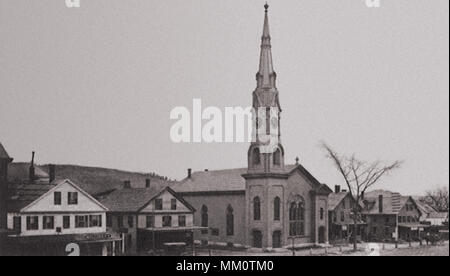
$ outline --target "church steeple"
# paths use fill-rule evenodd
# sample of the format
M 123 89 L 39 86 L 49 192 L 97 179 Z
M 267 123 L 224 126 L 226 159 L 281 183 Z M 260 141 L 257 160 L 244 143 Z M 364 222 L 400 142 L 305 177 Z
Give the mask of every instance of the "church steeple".
M 261 50 L 260 57 L 259 70 L 256 76 L 257 80 L 257 88 L 274 88 L 275 84 L 276 74 L 273 68 L 273 65 L 271 49 L 271 40 L 269 27 L 268 12 L 269 5 L 266 3 L 264 7 L 265 9 L 265 16 L 264 21 L 263 32 L 261 40 Z
M 259 69 L 256 75 L 257 86 L 253 94 L 253 107 L 255 111 L 254 122 L 255 130 L 254 140 L 250 146 L 248 154 L 249 168 L 249 172 L 254 173 L 271 173 L 284 171 L 284 150 L 281 144 L 280 119 L 281 110 L 278 91 L 276 85 L 276 74 L 273 68 L 273 64 L 271 48 L 271 38 L 269 28 L 268 10 L 269 6 L 266 2 L 265 9 L 263 30 L 261 42 Z

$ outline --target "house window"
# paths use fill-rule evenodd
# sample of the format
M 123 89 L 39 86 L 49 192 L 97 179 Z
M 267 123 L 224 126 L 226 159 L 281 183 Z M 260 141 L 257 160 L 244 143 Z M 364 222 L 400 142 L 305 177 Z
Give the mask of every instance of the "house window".
M 54 192 L 54 205 L 61 205 L 62 201 L 61 198 L 61 192 Z
M 323 220 L 324 218 L 324 209 L 322 208 L 320 208 L 320 220 Z
M 102 216 L 100 215 L 90 215 L 89 218 L 89 227 L 101 227 L 102 225 Z
M 260 156 L 260 152 L 259 148 L 255 148 L 253 151 L 253 164 L 255 165 L 259 165 L 261 163 Z
M 111 227 L 113 226 L 112 217 L 110 214 L 107 214 L 106 217 L 106 225 L 107 227 Z
M 175 199 L 171 199 L 171 210 L 176 210 L 177 208 L 177 200 Z
M 63 228 L 65 229 L 69 229 L 70 227 L 70 216 L 63 216 Z
M 207 206 L 203 205 L 201 209 L 201 227 L 208 227 L 208 210 Z M 208 230 L 202 230 L 201 233 L 203 234 L 207 234 L 208 232 Z
M 342 202 L 342 206 L 344 210 L 346 207 L 346 201 L 345 198 Z
M 228 205 L 226 213 L 226 230 L 227 236 L 233 236 L 234 234 L 234 218 L 233 209 L 231 205 Z
M 133 216 L 128 216 L 127 221 L 128 219 L 128 224 L 129 228 L 133 228 L 134 226 L 134 221 Z
M 27 216 L 27 230 L 38 230 L 39 228 L 39 217 L 37 216 Z
M 274 219 L 275 221 L 279 221 L 280 219 L 280 212 L 281 206 L 280 199 L 279 197 L 275 197 L 274 202 Z
M 117 222 L 118 228 L 123 228 L 123 216 L 118 216 L 117 218 Z
M 155 226 L 155 217 L 151 215 L 147 215 L 149 216 L 146 216 L 146 228 L 154 228 Z
M 337 222 L 337 216 L 336 212 L 333 212 L 333 222 Z
M 345 215 L 344 211 L 341 211 L 341 222 L 344 222 L 345 220 Z
M 54 229 L 54 217 L 52 216 L 43 216 L 43 229 L 46 230 Z
M 377 227 L 373 227 L 372 230 L 373 234 L 376 234 L 377 232 Z
M 16 232 L 21 232 L 21 225 L 22 225 L 21 221 L 21 217 L 19 216 L 15 216 L 13 219 L 13 230 Z
M 155 210 L 163 210 L 163 200 L 161 198 L 157 198 L 156 200 L 155 198 Z
M 172 217 L 170 216 L 163 216 L 162 221 L 162 226 L 165 227 L 171 227 L 172 225 Z
M 292 236 L 300 236 L 304 235 L 304 217 L 305 219 L 304 210 L 304 204 L 303 200 L 301 200 L 297 202 L 291 202 L 289 206 L 289 235 Z
M 185 215 L 182 215 L 178 216 L 178 226 L 181 227 L 185 227 L 186 225 L 186 217 Z
M 261 218 L 261 206 L 260 199 L 259 197 L 255 197 L 253 200 L 253 216 L 255 221 L 259 221 Z
M 75 227 L 78 228 L 86 228 L 88 227 L 89 217 L 88 215 L 79 215 L 75 217 Z
M 76 192 L 68 192 L 68 205 L 77 205 L 78 203 L 78 193 Z

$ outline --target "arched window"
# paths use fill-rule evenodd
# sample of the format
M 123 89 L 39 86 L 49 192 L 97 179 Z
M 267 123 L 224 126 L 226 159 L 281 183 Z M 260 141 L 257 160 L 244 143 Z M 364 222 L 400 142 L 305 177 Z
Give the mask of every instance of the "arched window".
M 292 236 L 303 236 L 304 234 L 304 229 L 305 211 L 304 204 L 303 200 L 299 200 L 296 202 L 291 202 L 289 206 L 289 235 Z
M 253 165 L 259 165 L 261 163 L 260 156 L 260 152 L 259 148 L 255 148 L 254 150 L 253 148 L 253 154 L 252 158 L 253 162 Z
M 255 197 L 253 200 L 253 212 L 254 220 L 258 220 L 257 221 L 261 219 L 261 215 L 260 208 L 261 206 L 260 199 L 259 197 Z
M 201 209 L 201 226 L 204 227 L 208 227 L 208 210 L 207 206 L 203 205 Z M 208 232 L 208 230 L 201 230 L 202 234 L 207 234 Z
M 274 200 L 274 219 L 275 221 L 279 221 L 280 219 L 280 199 L 279 197 L 275 197 Z
M 228 205 L 226 212 L 226 230 L 227 236 L 233 236 L 234 234 L 234 220 L 233 209 L 231 205 Z
M 322 208 L 320 208 L 320 219 L 323 220 L 324 218 L 324 209 Z
M 278 149 L 274 152 L 273 157 L 273 163 L 274 165 L 278 165 L 278 167 L 281 163 L 281 153 L 280 149 Z

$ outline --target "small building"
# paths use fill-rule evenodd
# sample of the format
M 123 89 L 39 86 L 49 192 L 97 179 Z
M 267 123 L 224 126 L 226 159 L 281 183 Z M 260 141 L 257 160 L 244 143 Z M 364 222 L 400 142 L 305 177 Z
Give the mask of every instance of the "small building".
M 125 238 L 125 251 L 129 254 L 133 254 L 137 252 L 146 252 L 151 250 L 162 249 L 165 244 L 174 243 L 184 243 L 191 246 L 193 242 L 193 231 L 201 229 L 194 226 L 193 218 L 195 209 L 168 186 L 163 187 L 154 185 L 147 188 L 131 188 L 129 181 L 126 181 L 123 189 L 117 190 L 99 199 L 109 210 L 106 223 L 109 230 L 123 234 Z
M 406 241 L 418 239 L 421 231 L 424 231 L 428 227 L 420 222 L 421 212 L 413 198 L 409 196 L 402 196 L 398 193 L 380 190 L 367 193 L 364 201 L 365 205 L 365 209 L 363 213 L 368 226 L 367 229 L 367 233 L 369 240 L 374 241 L 404 240 Z
M 328 202 L 329 222 L 329 238 L 330 242 L 338 242 L 347 241 L 351 238 L 354 233 L 355 226 L 353 209 L 354 205 L 354 201 L 350 193 L 344 190 L 341 191 L 340 186 L 336 185 L 335 188 L 335 192 L 330 194 L 328 198 L 329 204 Z M 357 240 L 365 240 L 366 227 L 366 223 L 359 219 L 358 218 L 356 229 L 356 236 Z
M 105 220 L 107 208 L 69 179 L 55 180 L 54 166 L 50 166 L 49 174 L 34 166 L 34 154 L 33 160 L 29 166 L 11 164 L 11 173 L 8 183 L 7 212 L 7 225 L 9 232 L 6 242 L 7 255 L 67 255 L 71 253 L 83 255 L 114 255 L 120 246 L 120 237 L 106 232 Z M 28 171 L 26 176 L 22 173 Z

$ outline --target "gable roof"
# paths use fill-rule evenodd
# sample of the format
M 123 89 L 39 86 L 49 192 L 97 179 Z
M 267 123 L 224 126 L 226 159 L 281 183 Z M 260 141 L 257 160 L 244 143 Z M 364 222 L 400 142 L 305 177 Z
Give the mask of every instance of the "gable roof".
M 328 208 L 330 211 L 334 210 L 349 193 L 347 192 L 340 192 L 338 193 L 333 193 L 329 194 L 328 199 Z
M 138 212 L 142 208 L 147 205 L 150 201 L 159 195 L 163 192 L 167 190 L 172 192 L 177 199 L 179 199 L 177 195 L 166 185 L 153 185 L 149 188 L 126 188 L 114 191 L 103 197 L 99 199 L 111 212 Z
M 5 149 L 1 143 L 0 141 L 0 159 L 7 159 L 12 160 Z
M 190 178 L 186 178 L 171 187 L 175 192 L 183 194 L 192 193 L 217 192 L 245 192 L 245 179 L 242 175 L 246 174 L 248 170 L 247 168 L 235 168 L 237 169 L 214 170 L 193 172 Z M 286 165 L 285 169 L 288 174 L 293 174 L 295 170 L 299 170 L 313 185 L 318 192 L 328 193 L 332 190 L 326 185 L 321 183 L 316 179 L 300 164 L 294 165 Z
M 432 219 L 448 219 L 449 215 L 449 213 L 447 212 L 432 212 L 434 213 L 430 213 L 427 218 Z
M 417 199 L 414 199 L 415 202 L 417 206 L 422 213 L 423 214 L 428 216 L 429 215 L 433 213 L 434 213 L 438 212 L 432 207 L 428 204 L 424 202 Z
M 383 190 L 374 190 L 376 191 L 367 192 L 365 195 L 365 202 L 369 204 L 366 205 L 366 210 L 362 213 L 369 214 L 379 214 L 379 201 L 378 199 L 381 194 L 383 197 L 383 214 L 397 214 L 401 210 L 404 204 L 404 200 L 399 193 Z M 403 205 L 402 204 L 403 201 Z
M 377 190 L 366 193 L 365 197 L 366 207 L 365 214 L 379 214 L 379 196 L 382 195 L 383 197 L 383 214 L 398 214 L 409 200 L 416 206 L 420 213 L 422 213 L 416 202 L 411 196 L 402 196 L 400 193 L 383 190 Z

